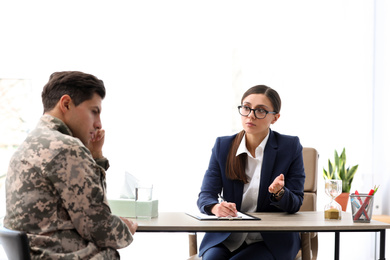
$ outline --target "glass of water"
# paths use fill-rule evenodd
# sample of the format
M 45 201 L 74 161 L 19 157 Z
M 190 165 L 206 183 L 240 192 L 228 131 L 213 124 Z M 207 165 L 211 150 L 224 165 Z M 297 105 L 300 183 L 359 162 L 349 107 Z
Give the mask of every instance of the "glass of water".
M 152 199 L 153 185 L 151 184 L 143 183 L 139 183 L 135 189 L 135 203 L 136 205 L 135 210 L 136 218 L 139 219 L 151 219 L 152 213 Z

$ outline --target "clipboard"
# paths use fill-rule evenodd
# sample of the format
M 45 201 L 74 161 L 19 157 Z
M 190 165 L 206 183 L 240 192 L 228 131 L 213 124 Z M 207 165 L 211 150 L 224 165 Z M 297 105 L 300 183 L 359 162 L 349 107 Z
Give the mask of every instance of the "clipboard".
M 190 212 L 186 212 L 186 214 L 197 219 L 201 221 L 222 220 L 240 220 L 244 221 L 251 220 L 260 220 L 262 219 L 245 213 L 239 212 L 237 213 L 237 217 L 218 217 L 214 215 L 209 215 L 198 212 L 196 213 Z

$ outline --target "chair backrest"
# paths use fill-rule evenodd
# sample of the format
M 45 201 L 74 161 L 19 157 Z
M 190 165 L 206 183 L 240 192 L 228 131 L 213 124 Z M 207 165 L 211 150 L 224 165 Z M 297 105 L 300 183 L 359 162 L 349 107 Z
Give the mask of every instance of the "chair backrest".
M 30 260 L 30 252 L 28 238 L 26 233 L 22 231 L 17 231 L 8 229 L 4 227 L 0 227 L 0 242 L 9 260 Z
M 300 211 L 316 211 L 317 201 L 317 189 L 318 167 L 318 153 L 316 149 L 307 147 L 304 147 L 302 152 L 305 171 L 306 177 L 304 187 L 304 199 Z

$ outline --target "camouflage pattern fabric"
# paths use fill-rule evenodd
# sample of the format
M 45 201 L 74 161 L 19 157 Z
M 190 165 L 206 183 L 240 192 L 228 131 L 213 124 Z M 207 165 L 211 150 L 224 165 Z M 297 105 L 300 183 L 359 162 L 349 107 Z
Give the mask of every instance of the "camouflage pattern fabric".
M 94 160 L 90 152 L 78 138 L 73 137 L 69 128 L 60 120 L 49 115 L 43 115 L 36 128 L 30 133 L 11 159 L 6 179 L 6 215 L 4 221 L 4 226 L 11 229 L 27 231 L 29 239 L 32 259 L 119 259 L 119 255 L 116 249 L 128 246 L 134 240 L 129 229 L 119 217 L 111 214 L 106 195 L 105 166 L 108 167 L 107 159 Z

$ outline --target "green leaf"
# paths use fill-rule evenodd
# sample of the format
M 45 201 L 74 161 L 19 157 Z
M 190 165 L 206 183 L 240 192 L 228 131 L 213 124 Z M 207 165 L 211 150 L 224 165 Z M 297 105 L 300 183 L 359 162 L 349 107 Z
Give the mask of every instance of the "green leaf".
M 353 179 L 356 172 L 358 168 L 358 165 L 353 166 L 349 171 L 348 169 L 348 173 L 347 180 L 348 180 L 352 182 Z
M 334 168 L 330 160 L 328 160 L 328 165 L 329 175 L 329 179 L 333 179 L 334 172 Z
M 336 149 L 335 152 L 335 164 L 336 170 L 339 166 L 339 157 Z
M 340 160 L 341 158 L 345 163 L 346 161 L 346 152 L 344 147 L 343 150 L 340 156 Z
M 328 171 L 326 171 L 324 167 L 323 171 L 323 175 L 324 179 L 341 179 L 342 181 L 342 188 L 343 192 L 350 192 L 350 190 L 353 179 L 358 167 L 358 165 L 353 166 L 352 168 L 348 167 L 347 169 L 346 164 L 346 152 L 345 147 L 344 147 L 340 155 L 337 152 L 337 150 L 335 150 L 334 155 L 334 163 L 331 162 L 329 158 L 328 163 Z
M 327 171 L 323 168 L 323 177 L 326 181 L 326 179 L 330 179 L 330 177 Z
M 342 180 L 346 179 L 345 166 L 345 162 L 344 160 L 340 160 L 340 165 L 338 171 L 338 175 Z

